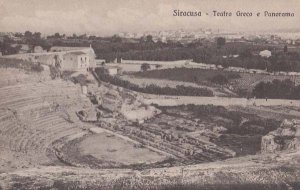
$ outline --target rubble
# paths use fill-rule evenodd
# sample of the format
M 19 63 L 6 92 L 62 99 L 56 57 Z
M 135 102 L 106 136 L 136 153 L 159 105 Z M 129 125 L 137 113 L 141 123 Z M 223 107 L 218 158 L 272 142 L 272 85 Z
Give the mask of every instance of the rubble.
M 262 137 L 261 150 L 262 153 L 274 153 L 286 150 L 286 151 L 290 151 L 299 150 L 300 148 L 300 125 L 298 125 L 300 122 L 299 120 L 284 120 L 281 125 L 277 130 L 273 131 Z

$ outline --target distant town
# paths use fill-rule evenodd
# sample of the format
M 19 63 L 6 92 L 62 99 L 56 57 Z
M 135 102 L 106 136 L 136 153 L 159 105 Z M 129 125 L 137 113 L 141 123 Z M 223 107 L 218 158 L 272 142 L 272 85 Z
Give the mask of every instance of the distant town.
M 129 32 L 121 32 L 114 35 L 116 37 L 124 38 L 130 42 L 134 42 L 138 43 L 142 39 L 146 39 L 147 36 L 152 36 L 153 42 L 161 42 L 165 43 L 170 42 L 179 42 L 183 44 L 191 43 L 197 41 L 202 41 L 207 40 L 213 42 L 216 37 L 224 37 L 227 42 L 251 42 L 256 43 L 275 44 L 279 44 L 300 45 L 300 31 L 296 30 L 297 31 L 285 32 L 286 31 L 280 32 L 229 32 L 217 30 L 209 29 L 201 29 L 193 31 L 187 31 L 182 29 L 180 30 L 150 31 L 141 33 Z M 40 32 L 33 32 L 27 31 L 23 33 L 17 32 L 0 32 L 0 42 L 2 42 L 6 39 L 10 39 L 12 42 L 16 42 L 18 44 L 25 43 L 27 38 L 30 37 L 45 39 L 52 41 L 59 39 L 69 43 L 81 41 L 86 41 L 90 42 L 104 38 L 100 36 L 89 34 L 76 34 L 68 35 L 64 34 L 56 33 L 52 35 L 41 34 Z
M 111 36 L 105 37 L 87 34 L 75 34 L 69 35 L 57 33 L 48 35 L 37 32 L 25 31 L 24 33 L 18 32 L 4 32 L 0 33 L 0 55 L 5 56 L 19 54 L 53 52 L 54 47 L 72 47 L 71 49 L 85 48 L 89 47 L 93 49 L 97 63 L 121 63 L 121 60 L 162 61 L 167 61 L 190 60 L 196 63 L 202 63 L 210 65 L 215 65 L 223 68 L 232 67 L 238 67 L 248 69 L 258 69 L 270 72 L 276 71 L 277 72 L 296 72 L 300 71 L 300 64 L 298 59 L 300 48 L 300 34 L 299 30 L 272 32 L 228 32 L 220 30 L 202 29 L 192 31 L 180 29 L 182 30 L 152 31 L 141 33 L 122 32 Z

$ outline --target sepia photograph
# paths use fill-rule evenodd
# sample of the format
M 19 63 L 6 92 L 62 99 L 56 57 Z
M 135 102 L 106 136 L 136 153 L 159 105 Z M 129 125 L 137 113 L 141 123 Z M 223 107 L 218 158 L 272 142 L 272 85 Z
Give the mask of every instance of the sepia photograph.
M 300 0 L 110 0 L 0 0 L 0 190 L 300 190 Z

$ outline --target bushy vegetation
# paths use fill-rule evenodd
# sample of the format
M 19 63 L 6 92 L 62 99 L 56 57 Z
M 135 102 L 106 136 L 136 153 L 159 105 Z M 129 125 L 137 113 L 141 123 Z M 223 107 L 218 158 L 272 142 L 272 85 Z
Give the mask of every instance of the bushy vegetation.
M 223 85 L 228 84 L 231 79 L 234 79 L 241 78 L 240 74 L 232 72 L 230 73 L 225 74 L 227 75 L 222 74 L 218 74 L 213 76 L 209 79 L 210 81 L 216 84 Z
M 300 53 L 296 52 L 289 52 L 285 53 L 281 52 L 282 53 L 277 53 L 271 56 L 267 62 L 267 67 L 268 71 L 298 71 L 299 73 L 300 69 Z
M 172 69 L 168 69 L 152 70 L 145 72 L 139 72 L 134 74 L 134 75 L 139 77 L 150 78 L 165 79 L 179 81 L 187 82 L 191 82 L 201 84 L 209 82 L 213 82 L 214 83 L 224 85 L 222 84 L 227 84 L 230 80 L 234 79 L 241 78 L 240 74 L 235 72 L 222 71 L 216 70 L 209 70 L 194 68 L 174 68 Z
M 44 68 L 40 65 L 42 64 L 36 63 L 36 64 L 31 62 L 18 59 L 2 58 L 0 58 L 0 68 L 13 68 L 22 69 L 27 71 L 36 72 L 40 72 L 44 70 Z
M 3 42 L 0 41 L 0 52 L 4 55 L 6 55 L 17 54 L 21 48 L 21 47 L 22 46 L 18 45 L 15 47 L 11 46 L 8 40 L 6 39 L 5 38 Z
M 123 80 L 117 77 L 109 75 L 105 73 L 100 69 L 96 69 L 96 72 L 98 77 L 101 81 L 108 82 L 115 85 L 139 92 L 153 94 L 168 95 L 172 95 L 193 96 L 213 96 L 213 92 L 210 90 L 206 88 L 201 88 L 189 87 L 181 85 L 177 85 L 176 88 L 166 87 L 160 87 L 156 85 L 152 84 L 145 87 L 141 87 L 138 85 L 130 83 L 129 81 Z
M 237 43 L 239 42 L 222 44 L 212 43 L 204 44 L 201 42 L 196 42 L 185 45 L 178 43 L 163 43 L 159 42 L 155 43 L 148 43 L 144 42 L 134 43 L 124 43 L 120 42 L 108 43 L 102 45 L 101 47 L 98 43 L 94 43 L 94 48 L 98 58 L 104 59 L 111 61 L 118 57 L 130 60 L 142 60 L 165 61 L 170 61 L 190 59 L 197 63 L 203 63 L 221 65 L 225 68 L 230 66 L 235 67 L 240 67 L 250 69 L 256 69 L 267 70 L 271 72 L 276 71 L 300 71 L 300 56 L 299 52 L 291 52 L 283 51 L 283 47 L 272 47 L 272 55 L 269 59 L 261 57 L 258 54 L 261 50 L 270 49 L 270 47 L 266 45 L 252 45 L 249 43 Z M 238 57 L 234 57 L 231 55 L 238 55 Z M 226 58 L 222 57 L 226 55 Z
M 141 70 L 144 71 L 146 71 L 150 69 L 150 65 L 147 63 L 143 63 L 141 66 Z
M 297 86 L 290 80 L 289 79 L 282 81 L 276 79 L 271 82 L 261 82 L 256 85 L 251 94 L 257 98 L 261 98 L 280 99 L 300 99 L 300 86 Z
M 221 74 L 220 74 L 213 76 L 210 80 L 211 82 L 222 85 L 227 84 L 229 82 L 227 78 L 223 75 Z
M 61 76 L 62 79 L 67 80 L 71 80 L 72 78 L 72 74 L 76 73 L 74 72 L 76 71 L 70 71 L 66 70 L 68 71 L 62 71 Z
M 71 79 L 75 84 L 79 83 L 81 85 L 88 85 L 86 84 L 90 82 L 85 75 L 81 74 L 80 75 L 72 77 Z
M 61 73 L 60 69 L 54 66 L 50 65 L 49 67 L 50 71 L 50 77 L 53 79 L 61 77 Z
M 200 105 L 188 104 L 190 105 L 170 106 L 162 106 L 154 105 L 161 110 L 165 112 L 166 110 L 174 108 L 180 110 L 189 111 L 193 113 L 191 116 L 193 116 L 196 118 L 210 122 L 214 121 L 214 117 L 216 116 L 228 119 L 233 122 L 227 123 L 224 122 L 218 123 L 228 129 L 227 133 L 240 134 L 240 135 L 247 134 L 264 135 L 278 127 L 282 121 L 277 121 L 273 119 L 268 119 L 259 117 L 258 115 L 245 113 L 237 111 L 233 111 L 229 110 L 222 106 L 206 105 Z M 255 125 L 263 127 L 260 130 L 251 126 Z M 246 119 L 246 122 L 242 122 Z
M 37 64 L 33 64 L 31 67 L 31 70 L 37 72 L 41 72 L 45 69 L 40 65 L 42 64 L 38 63 Z

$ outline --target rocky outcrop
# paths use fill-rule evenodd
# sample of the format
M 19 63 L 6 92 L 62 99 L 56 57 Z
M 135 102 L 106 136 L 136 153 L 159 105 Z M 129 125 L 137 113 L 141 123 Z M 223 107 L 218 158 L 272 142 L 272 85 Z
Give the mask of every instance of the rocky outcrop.
M 261 152 L 264 153 L 273 153 L 285 150 L 295 150 L 300 149 L 300 120 L 284 120 L 281 125 L 277 130 L 271 132 L 265 136 L 262 137 Z

